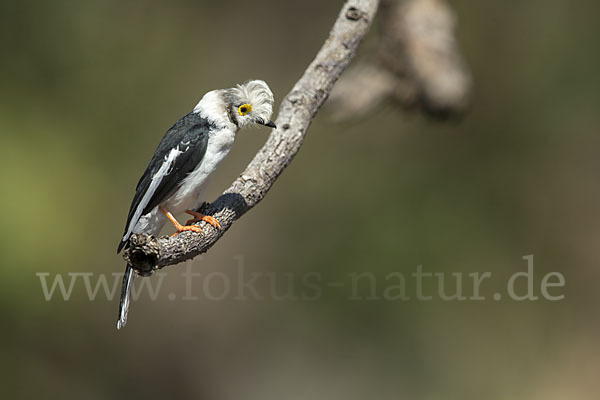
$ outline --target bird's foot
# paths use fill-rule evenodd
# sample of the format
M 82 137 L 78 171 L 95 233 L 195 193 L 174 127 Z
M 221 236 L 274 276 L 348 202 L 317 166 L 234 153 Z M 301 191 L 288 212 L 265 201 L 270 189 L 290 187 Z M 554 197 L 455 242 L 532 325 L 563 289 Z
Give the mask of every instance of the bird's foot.
M 199 226 L 186 224 L 185 226 L 180 224 L 174 226 L 178 230 L 170 237 L 173 237 L 179 234 L 179 233 L 187 231 L 191 231 L 197 233 L 203 234 L 202 230 Z
M 212 226 L 217 229 L 220 229 L 221 227 L 218 221 L 218 220 L 211 216 L 205 215 L 196 211 L 186 210 L 185 212 L 190 215 L 194 216 L 194 218 L 187 221 L 185 225 L 191 225 L 197 222 L 203 221 L 206 222 Z
M 159 206 L 160 211 L 164 213 L 164 214 L 171 222 L 177 231 L 177 232 L 170 236 L 173 237 L 180 233 L 186 231 L 191 231 L 197 233 L 203 233 L 201 228 L 197 225 L 193 225 L 189 222 L 184 226 L 179 223 L 173 216 L 172 214 L 165 209 L 161 206 Z

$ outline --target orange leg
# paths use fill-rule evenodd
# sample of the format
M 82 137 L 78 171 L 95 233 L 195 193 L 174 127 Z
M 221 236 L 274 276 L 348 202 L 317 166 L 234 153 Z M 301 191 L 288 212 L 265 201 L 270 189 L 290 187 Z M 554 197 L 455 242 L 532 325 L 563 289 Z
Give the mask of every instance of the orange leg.
M 221 227 L 218 221 L 218 220 L 211 216 L 205 215 L 201 213 L 189 210 L 184 211 L 190 215 L 194 216 L 194 218 L 187 221 L 185 225 L 190 225 L 196 222 L 202 221 L 206 222 L 215 228 L 220 229 Z
M 169 219 L 176 229 L 177 231 L 176 233 L 171 236 L 173 236 L 177 235 L 179 233 L 186 231 L 190 231 L 198 233 L 202 233 L 202 231 L 200 227 L 195 225 L 189 226 L 190 224 L 189 223 L 184 226 L 179 223 L 173 216 L 173 215 L 161 206 L 159 206 L 160 211 Z

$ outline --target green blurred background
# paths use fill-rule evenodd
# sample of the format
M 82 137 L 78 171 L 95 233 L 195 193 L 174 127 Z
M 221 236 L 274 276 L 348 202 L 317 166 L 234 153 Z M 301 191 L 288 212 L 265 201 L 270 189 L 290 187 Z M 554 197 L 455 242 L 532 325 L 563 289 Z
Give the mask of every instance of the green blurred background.
M 343 1 L 143 1 L 5 0 L 0 3 L 0 174 L 3 190 L 0 199 L 1 330 L 0 398 L 24 398 L 331 399 L 600 399 L 599 304 L 598 300 L 599 258 L 600 95 L 598 2 L 558 0 L 513 2 L 453 0 L 459 20 L 458 37 L 475 79 L 472 110 L 462 121 L 438 122 L 389 106 L 361 121 L 336 123 L 321 111 L 309 130 L 304 147 L 261 204 L 246 215 L 205 256 L 187 264 L 202 276 L 194 280 L 195 301 L 184 301 L 186 265 L 167 268 L 156 302 L 144 295 L 132 305 L 128 327 L 116 332 L 117 298 L 109 300 L 101 293 L 91 302 L 81 281 L 75 284 L 69 302 L 56 295 L 46 302 L 37 272 L 49 273 L 49 279 L 74 272 L 102 274 L 122 273 L 125 263 L 115 252 L 136 182 L 165 130 L 194 106 L 204 92 L 254 78 L 268 80 L 279 102 L 302 73 L 326 37 Z M 400 272 L 409 277 L 419 264 L 428 272 L 456 273 L 491 272 L 494 276 L 481 287 L 486 301 L 408 301 L 366 300 L 370 286 L 362 283 L 355 301 L 348 286 L 327 288 L 326 281 L 348 282 L 349 273 L 372 272 L 380 296 L 389 273 Z M 203 275 L 220 272 L 208 289 L 221 293 L 223 276 L 236 286 L 241 259 L 245 275 L 276 276 L 278 294 L 287 291 L 287 277 L 293 274 L 291 289 L 301 291 L 305 274 L 321 273 L 322 295 L 315 300 L 277 301 L 262 284 L 265 300 L 209 300 L 203 294 Z M 527 268 L 522 256 L 534 254 L 536 295 L 543 275 L 553 271 L 563 273 L 567 285 L 551 292 L 566 295 L 562 301 L 494 301 L 490 294 L 504 291 L 509 276 Z M 241 132 L 231 153 L 212 183 L 209 200 L 213 200 L 242 170 L 267 137 L 268 129 Z M 407 280 L 407 295 L 414 294 L 414 282 Z M 366 44 L 377 39 L 375 26 Z

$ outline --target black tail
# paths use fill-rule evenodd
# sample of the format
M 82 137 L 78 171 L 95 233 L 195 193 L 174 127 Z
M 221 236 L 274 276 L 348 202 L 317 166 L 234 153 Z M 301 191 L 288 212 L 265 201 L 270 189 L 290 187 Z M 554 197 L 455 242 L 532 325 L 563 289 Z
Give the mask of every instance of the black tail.
M 117 329 L 121 329 L 126 325 L 127 321 L 127 316 L 130 303 L 130 299 L 131 291 L 136 273 L 130 265 L 128 264 L 123 278 L 122 289 L 119 307 L 119 315 L 117 323 Z

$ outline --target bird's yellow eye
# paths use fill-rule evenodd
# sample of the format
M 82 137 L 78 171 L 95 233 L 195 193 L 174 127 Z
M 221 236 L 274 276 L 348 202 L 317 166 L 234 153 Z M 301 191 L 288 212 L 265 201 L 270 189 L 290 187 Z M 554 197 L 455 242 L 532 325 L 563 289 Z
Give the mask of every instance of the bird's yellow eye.
M 252 112 L 252 106 L 249 104 L 242 104 L 238 109 L 240 115 L 243 116 L 247 115 L 248 113 Z

